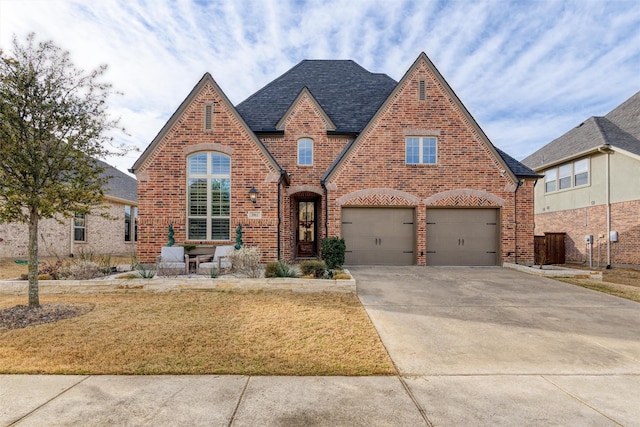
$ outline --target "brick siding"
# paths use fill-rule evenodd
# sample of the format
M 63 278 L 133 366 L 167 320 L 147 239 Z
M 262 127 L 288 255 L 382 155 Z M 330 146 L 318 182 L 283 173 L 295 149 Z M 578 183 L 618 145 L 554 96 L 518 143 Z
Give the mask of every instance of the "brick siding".
M 607 260 L 607 244 L 606 205 L 597 205 L 577 209 L 537 214 L 535 218 L 535 235 L 542 235 L 546 232 L 562 232 L 567 233 L 565 237 L 565 254 L 566 262 L 573 263 L 589 263 L 588 246 L 585 242 L 585 235 L 593 235 L 592 263 L 606 266 Z M 640 265 L 640 200 L 611 204 L 611 230 L 618 231 L 619 242 L 611 242 L 611 265 Z
M 86 216 L 86 242 L 73 242 L 73 218 L 63 219 L 61 223 L 54 219 L 47 219 L 39 221 L 39 256 L 60 256 L 65 257 L 71 254 L 77 255 L 81 253 L 100 255 L 106 254 L 132 256 L 136 254 L 136 242 L 124 242 L 124 204 L 106 201 L 107 209 L 103 212 L 109 215 L 106 219 L 97 212 Z M 11 258 L 24 257 L 28 256 L 28 228 L 26 224 L 12 223 L 8 224 L 0 224 L 0 236 L 3 240 L 0 244 L 0 257 L 7 257 Z
M 360 139 L 358 144 L 327 184 L 328 204 L 320 184 L 320 179 L 350 141 L 347 137 L 326 135 L 328 124 L 309 94 L 303 93 L 282 121 L 285 134 L 265 136 L 262 141 L 282 167 L 292 176 L 289 188 L 282 188 L 279 204 L 277 175 L 244 128 L 234 117 L 231 108 L 211 84 L 205 86 L 136 173 L 138 177 L 138 200 L 140 212 L 138 258 L 148 262 L 156 258 L 167 239 L 166 225 L 173 223 L 176 243 L 227 244 L 233 242 L 186 242 L 186 153 L 205 147 L 230 153 L 232 177 L 232 226 L 243 224 L 245 245 L 261 247 L 265 261 L 295 257 L 296 225 L 296 201 L 311 197 L 318 197 L 317 220 L 318 240 L 326 236 L 341 236 L 341 205 L 416 206 L 418 254 L 426 250 L 426 210 L 429 204 L 463 207 L 491 206 L 501 209 L 501 261 L 533 263 L 533 181 L 525 181 L 520 187 L 504 170 L 503 166 L 460 112 L 425 63 L 420 63 L 393 99 Z M 419 135 L 423 132 L 438 135 L 438 163 L 434 165 L 405 165 L 405 135 Z M 313 139 L 313 166 L 297 166 L 297 143 L 300 138 Z M 213 132 L 204 132 L 202 122 L 205 103 L 214 103 Z M 418 101 L 419 80 L 427 80 L 427 101 Z M 249 202 L 248 191 L 253 185 L 260 192 L 255 207 Z M 247 213 L 260 209 L 262 220 L 247 219 Z M 426 265 L 426 256 L 423 252 L 417 259 L 418 264 Z M 280 208 L 281 233 L 278 241 L 278 204 Z M 281 253 L 276 253 L 279 242 Z

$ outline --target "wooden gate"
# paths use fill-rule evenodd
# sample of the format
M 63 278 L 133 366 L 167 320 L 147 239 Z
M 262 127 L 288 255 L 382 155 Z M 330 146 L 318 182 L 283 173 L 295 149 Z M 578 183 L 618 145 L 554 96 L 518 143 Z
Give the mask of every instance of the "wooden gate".
M 534 236 L 535 265 L 548 264 L 565 264 L 565 237 L 566 233 L 562 232 L 545 232 L 543 236 Z

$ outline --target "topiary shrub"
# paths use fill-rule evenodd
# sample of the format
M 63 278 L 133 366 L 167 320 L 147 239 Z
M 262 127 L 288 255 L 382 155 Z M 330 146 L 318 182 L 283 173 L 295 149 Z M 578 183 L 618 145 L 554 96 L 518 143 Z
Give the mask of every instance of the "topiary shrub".
M 344 264 L 346 247 L 344 239 L 336 237 L 329 237 L 321 240 L 321 245 L 322 259 L 326 262 L 326 267 L 330 270 L 341 268 Z
M 308 260 L 304 261 L 300 264 L 300 268 L 302 275 L 307 276 L 311 276 L 315 278 L 321 278 L 324 276 L 327 269 L 327 266 L 325 262 L 321 260 Z

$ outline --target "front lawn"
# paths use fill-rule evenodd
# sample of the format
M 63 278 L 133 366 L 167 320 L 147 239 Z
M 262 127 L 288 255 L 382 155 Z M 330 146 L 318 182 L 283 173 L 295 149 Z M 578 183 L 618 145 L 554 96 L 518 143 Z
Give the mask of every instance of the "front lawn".
M 13 329 L 0 326 L 0 373 L 93 374 L 223 374 L 256 375 L 395 375 L 396 371 L 364 309 L 354 294 L 300 294 L 289 292 L 208 292 L 183 291 L 170 293 L 150 293 L 146 292 L 68 295 L 40 295 L 40 303 L 48 306 L 57 304 L 84 307 L 85 314 L 59 321 Z M 0 311 L 26 303 L 27 295 L 0 297 Z

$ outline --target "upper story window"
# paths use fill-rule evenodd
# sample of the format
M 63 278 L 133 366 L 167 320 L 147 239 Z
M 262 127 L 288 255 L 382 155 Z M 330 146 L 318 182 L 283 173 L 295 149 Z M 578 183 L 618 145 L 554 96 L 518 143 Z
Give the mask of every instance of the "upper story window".
M 552 168 L 545 171 L 545 191 L 546 193 L 587 185 L 589 182 L 589 159 L 585 158 L 574 162 L 563 164 L 557 167 Z
M 230 210 L 231 190 L 230 157 L 224 154 L 216 152 L 200 152 L 187 157 L 187 240 L 230 240 Z
M 545 192 L 551 192 L 556 191 L 557 170 L 555 169 L 551 169 L 545 172 Z
M 298 166 L 309 166 L 313 165 L 313 140 L 306 138 L 298 140 Z
M 437 137 L 407 137 L 405 141 L 406 143 L 406 164 L 436 164 L 437 158 Z
M 86 242 L 86 215 L 82 213 L 76 213 L 74 217 L 74 241 L 79 242 Z
M 137 241 L 137 232 L 138 212 L 138 208 L 133 206 L 125 205 L 124 209 L 125 211 L 125 229 L 124 238 L 125 242 Z

